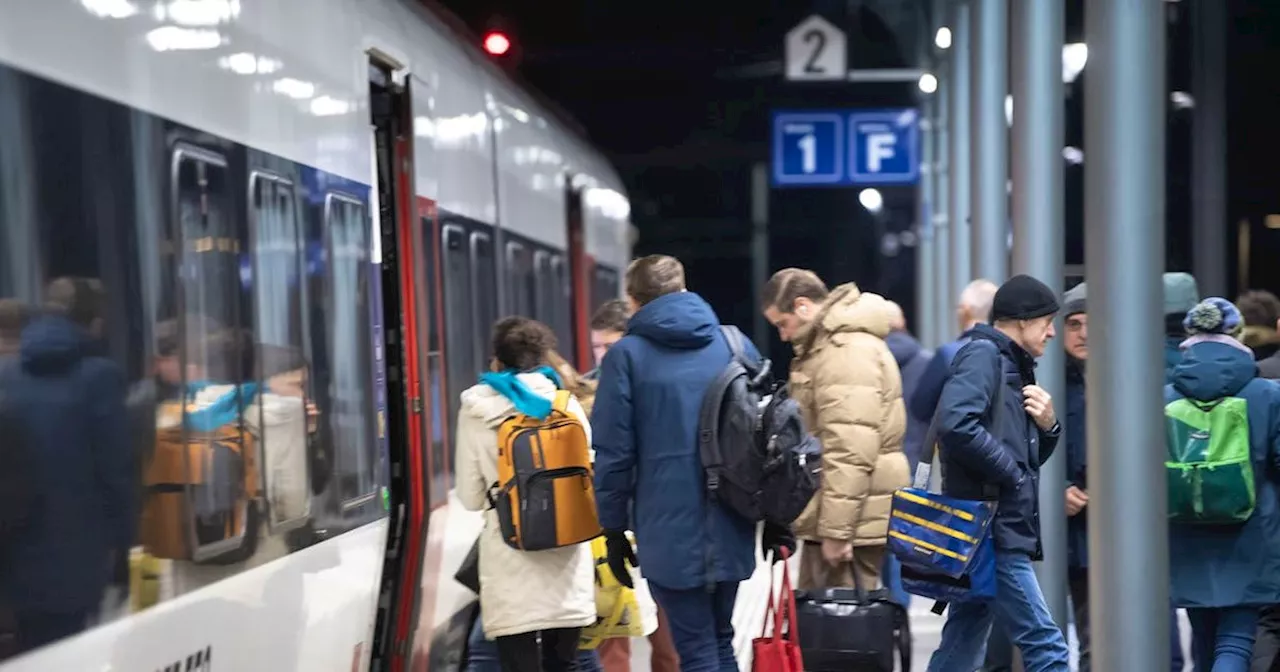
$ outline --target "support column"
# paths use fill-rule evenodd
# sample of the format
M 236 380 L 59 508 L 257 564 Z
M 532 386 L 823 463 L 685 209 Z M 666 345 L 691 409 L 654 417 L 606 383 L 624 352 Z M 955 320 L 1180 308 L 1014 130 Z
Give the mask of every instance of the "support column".
M 1202 296 L 1228 296 L 1227 245 L 1230 228 L 1227 221 L 1226 108 L 1225 98 L 1227 19 L 1227 3 L 1216 0 L 1195 0 L 1191 3 L 1192 45 L 1192 94 L 1196 102 L 1192 114 L 1192 161 L 1191 165 L 1193 268 Z M 1248 287 L 1238 287 L 1243 292 Z
M 1085 227 L 1087 280 L 1089 284 L 1090 360 L 1087 371 L 1090 580 L 1093 668 L 1101 670 L 1169 670 L 1169 564 L 1162 397 L 1163 372 L 1161 275 L 1164 267 L 1165 185 L 1166 34 L 1165 3 L 1142 0 L 1086 0 L 1085 13 L 1089 63 L 1085 84 Z
M 921 104 L 921 135 L 922 149 L 916 220 L 917 243 L 915 261 L 915 273 L 916 297 L 915 324 L 909 324 L 910 330 L 928 347 L 934 346 L 936 310 L 935 305 L 936 286 L 933 278 L 936 271 L 933 228 L 933 212 L 937 209 L 936 184 L 939 180 L 933 154 L 934 137 L 936 133 L 936 95 L 924 94 Z
M 1012 156 L 1013 272 L 1035 276 L 1061 296 L 1064 279 L 1064 161 L 1062 157 L 1065 107 L 1062 75 L 1065 11 L 1063 0 L 1011 0 L 1012 51 L 1010 61 L 1012 92 L 1015 108 L 1011 138 Z M 1066 517 L 1063 486 L 1066 480 L 1065 445 L 1062 439 L 1052 458 L 1040 468 L 1040 526 L 1044 557 L 1038 568 L 1040 586 L 1056 623 L 1065 630 L 1068 614 Z M 1051 342 L 1037 369 L 1038 383 L 1051 395 L 1059 418 L 1065 418 L 1065 355 L 1059 340 Z
M 952 232 L 950 262 L 951 279 L 949 291 L 944 300 L 949 309 L 947 323 L 950 327 L 946 332 L 958 335 L 955 313 L 959 292 L 974 278 L 971 262 L 971 223 L 970 180 L 973 172 L 970 151 L 971 56 L 973 52 L 971 25 L 971 9 L 967 2 L 958 1 L 953 4 L 952 19 L 952 44 L 949 103 L 947 107 L 949 135 L 949 155 L 947 159 L 950 168 L 949 203 L 949 217 Z
M 764 162 L 753 164 L 751 176 L 751 212 L 752 234 L 751 240 L 752 260 L 752 301 L 758 302 L 764 287 L 770 277 L 769 268 L 769 193 L 770 189 L 768 167 Z M 752 340 L 762 347 L 769 343 L 769 325 L 760 310 L 753 310 L 754 315 Z
M 972 0 L 972 45 L 970 60 L 973 80 L 970 107 L 971 141 L 969 163 L 971 167 L 970 203 L 972 234 L 972 273 L 1000 284 L 1008 275 L 1008 128 L 1004 111 L 1004 103 L 1008 88 L 1008 0 Z

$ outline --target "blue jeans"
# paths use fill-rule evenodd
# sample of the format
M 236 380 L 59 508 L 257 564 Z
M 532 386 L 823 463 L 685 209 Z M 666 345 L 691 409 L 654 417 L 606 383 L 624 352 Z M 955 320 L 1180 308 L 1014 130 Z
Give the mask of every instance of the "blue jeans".
M 1194 608 L 1187 610 L 1192 630 L 1193 657 L 1197 662 L 1196 672 L 1249 672 L 1258 620 L 1258 607 L 1229 607 L 1212 609 Z
M 650 582 L 649 587 L 654 599 L 666 615 L 674 646 L 680 659 L 681 672 L 739 672 L 733 646 L 734 629 L 731 621 L 739 584 L 735 582 L 717 583 L 713 593 L 703 588 L 687 590 L 671 590 Z
M 481 620 L 478 613 L 470 633 L 467 644 L 467 656 L 463 670 L 467 672 L 502 672 L 496 642 L 486 639 L 483 630 Z M 593 650 L 579 650 L 576 662 L 579 672 L 603 672 L 597 652 Z
M 960 670 L 974 670 L 982 667 L 987 639 L 996 615 L 1006 625 L 1011 639 L 1021 651 L 1025 672 L 1068 672 L 1069 653 L 1065 638 L 1052 619 L 1037 582 L 1029 556 L 1019 553 L 997 552 L 997 589 L 995 598 L 989 601 L 963 602 L 951 605 L 938 650 L 933 654 L 928 667 L 929 672 L 954 672 Z

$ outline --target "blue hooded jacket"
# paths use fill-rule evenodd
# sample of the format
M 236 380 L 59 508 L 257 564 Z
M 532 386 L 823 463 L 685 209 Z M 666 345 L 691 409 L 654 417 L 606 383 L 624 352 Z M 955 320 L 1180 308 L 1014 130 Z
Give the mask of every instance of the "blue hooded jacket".
M 1186 397 L 1206 402 L 1231 396 L 1246 399 L 1251 451 L 1256 489 L 1256 507 L 1250 519 L 1242 526 L 1170 525 L 1171 596 L 1175 606 L 1193 608 L 1280 604 L 1280 506 L 1275 479 L 1280 470 L 1280 385 L 1257 377 L 1257 367 L 1251 354 L 1223 343 L 1204 342 L 1187 347 L 1173 374 L 1173 382 L 1165 388 L 1165 403 Z
M 114 564 L 132 547 L 136 526 L 137 468 L 128 432 L 123 371 L 114 361 L 91 355 L 89 337 L 78 325 L 63 317 L 49 315 L 30 324 L 23 330 L 18 361 L 0 362 L 0 390 L 7 396 L 23 429 L 35 496 L 33 519 L 10 546 L 0 550 L 0 600 L 15 608 L 59 614 L 77 614 L 98 608 Z
M 605 530 L 625 530 L 634 514 L 637 554 L 644 577 L 665 589 L 685 590 L 722 582 L 736 582 L 748 578 L 755 568 L 755 525 L 708 500 L 698 443 L 699 410 L 705 391 L 730 361 L 730 351 L 720 332 L 720 322 L 711 307 L 696 293 L 682 292 L 661 296 L 634 313 L 624 337 L 611 347 L 603 361 L 591 420 L 595 455 L 595 485 L 600 521 Z M 758 351 L 748 342 L 747 356 L 759 360 Z

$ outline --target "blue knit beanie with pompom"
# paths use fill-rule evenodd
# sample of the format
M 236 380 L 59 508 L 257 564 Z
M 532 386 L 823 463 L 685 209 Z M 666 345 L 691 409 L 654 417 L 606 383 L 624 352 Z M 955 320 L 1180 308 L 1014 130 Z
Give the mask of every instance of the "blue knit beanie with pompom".
M 1208 297 L 1191 308 L 1182 322 L 1188 336 L 1217 334 L 1236 337 L 1240 334 L 1244 326 L 1243 318 L 1237 307 L 1228 300 L 1218 297 Z

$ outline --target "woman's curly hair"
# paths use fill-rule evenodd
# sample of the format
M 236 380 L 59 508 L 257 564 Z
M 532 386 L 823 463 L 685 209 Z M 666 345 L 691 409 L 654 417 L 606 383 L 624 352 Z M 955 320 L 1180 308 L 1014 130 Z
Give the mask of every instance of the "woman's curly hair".
M 546 325 L 528 318 L 516 316 L 502 319 L 495 324 L 493 330 L 492 346 L 494 357 L 502 367 L 522 371 L 532 370 L 545 363 L 545 353 L 556 348 L 557 342 L 553 333 Z

